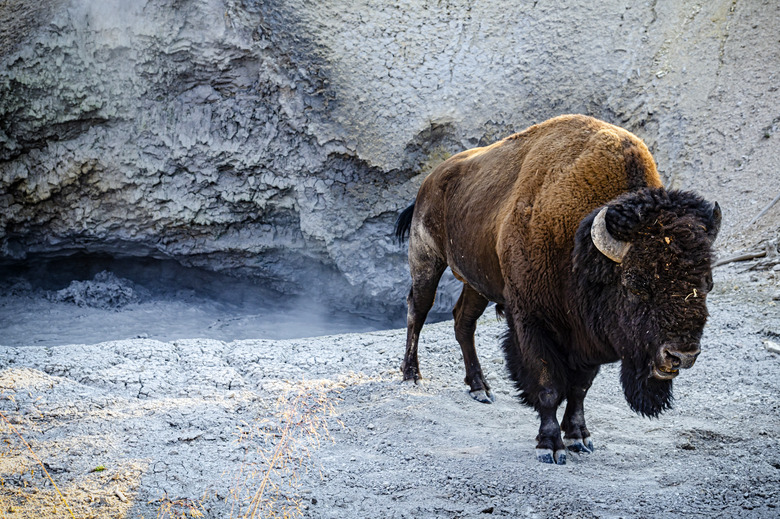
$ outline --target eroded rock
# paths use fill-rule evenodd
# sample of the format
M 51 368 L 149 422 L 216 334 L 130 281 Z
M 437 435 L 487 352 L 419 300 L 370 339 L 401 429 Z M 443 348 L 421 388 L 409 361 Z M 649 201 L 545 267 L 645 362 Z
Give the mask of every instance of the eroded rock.
M 647 141 L 669 186 L 697 188 L 723 205 L 726 239 L 763 195 L 752 192 L 773 161 L 771 128 L 777 116 L 770 70 L 745 54 L 777 57 L 778 7 L 771 2 L 747 5 L 730 2 L 606 3 L 593 10 L 591 2 L 527 3 L 508 9 L 503 5 L 408 0 L 400 3 L 326 1 L 317 3 L 205 0 L 178 5 L 141 1 L 50 0 L 33 9 L 15 1 L 1 8 L 3 20 L 0 78 L 0 261 L 16 261 L 39 254 L 51 256 L 76 252 L 173 258 L 184 264 L 264 278 L 275 290 L 316 293 L 336 308 L 360 308 L 388 302 L 401 308 L 408 285 L 404 249 L 390 239 L 395 214 L 412 200 L 424 174 L 451 153 L 490 142 L 562 112 L 584 112 L 626 127 Z M 729 183 L 737 170 L 748 188 L 735 191 Z M 439 309 L 452 307 L 451 291 L 442 290 Z M 777 219 L 769 215 L 756 230 L 773 230 Z

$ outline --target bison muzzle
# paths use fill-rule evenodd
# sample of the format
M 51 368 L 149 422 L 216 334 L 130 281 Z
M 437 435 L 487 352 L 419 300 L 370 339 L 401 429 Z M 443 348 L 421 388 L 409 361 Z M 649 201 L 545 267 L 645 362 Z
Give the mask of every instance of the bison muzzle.
M 712 244 L 720 228 L 721 210 L 692 192 L 664 190 L 651 154 L 639 138 L 620 128 L 589 117 L 569 114 L 538 124 L 489 146 L 465 151 L 445 160 L 423 182 L 414 203 L 399 215 L 395 234 L 401 241 L 409 234 L 409 262 L 412 284 L 408 297 L 408 323 L 406 349 L 401 369 L 405 380 L 419 380 L 418 339 L 442 274 L 448 266 L 464 286 L 453 312 L 456 338 L 461 347 L 470 394 L 480 402 L 491 403 L 494 397 L 481 369 L 474 345 L 476 322 L 491 300 L 506 317 L 508 328 L 503 343 L 508 371 L 516 386 L 519 398 L 538 412 L 541 421 L 536 448 L 539 461 L 564 464 L 567 450 L 590 453 L 594 446 L 585 423 L 583 401 L 601 364 L 621 361 L 621 382 L 628 405 L 639 414 L 654 417 L 672 405 L 672 379 L 696 361 L 707 316 L 706 297 L 711 288 Z M 555 411 L 566 399 L 566 409 L 560 425 Z

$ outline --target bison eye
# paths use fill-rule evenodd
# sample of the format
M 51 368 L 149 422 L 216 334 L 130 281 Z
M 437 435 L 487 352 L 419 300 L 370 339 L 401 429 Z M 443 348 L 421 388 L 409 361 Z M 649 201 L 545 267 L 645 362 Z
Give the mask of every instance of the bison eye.
M 630 294 L 644 301 L 650 300 L 650 284 L 645 277 L 641 275 L 641 272 L 631 271 L 627 271 L 623 277 L 622 282 Z
M 634 296 L 638 298 L 643 301 L 647 301 L 650 298 L 648 293 L 637 288 L 633 287 L 628 287 L 629 292 Z

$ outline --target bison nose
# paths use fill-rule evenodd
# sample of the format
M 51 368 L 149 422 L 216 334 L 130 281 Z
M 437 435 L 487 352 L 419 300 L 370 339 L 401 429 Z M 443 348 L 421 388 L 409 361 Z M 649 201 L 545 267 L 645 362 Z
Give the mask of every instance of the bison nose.
M 693 352 L 683 352 L 667 349 L 669 348 L 663 348 L 663 357 L 666 361 L 671 363 L 671 366 L 675 369 L 687 369 L 693 366 L 697 357 L 700 353 L 700 348 Z

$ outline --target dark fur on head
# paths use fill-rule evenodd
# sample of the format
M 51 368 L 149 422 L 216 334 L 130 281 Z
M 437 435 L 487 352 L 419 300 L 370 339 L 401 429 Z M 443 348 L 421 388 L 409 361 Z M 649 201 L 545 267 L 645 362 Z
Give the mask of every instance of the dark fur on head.
M 633 410 L 642 415 L 654 417 L 672 406 L 672 381 L 652 378 L 654 360 L 661 346 L 669 344 L 683 351 L 697 351 L 707 315 L 705 297 L 711 286 L 711 245 L 718 232 L 720 224 L 720 209 L 693 193 L 652 188 L 647 188 L 625 194 L 609 204 L 606 220 L 607 231 L 615 238 L 632 244 L 621 264 L 605 257 L 594 245 L 590 237 L 590 228 L 598 209 L 583 220 L 577 232 L 573 257 L 573 289 L 580 313 L 593 334 L 606 346 L 613 348 L 622 361 L 621 379 L 626 399 Z

